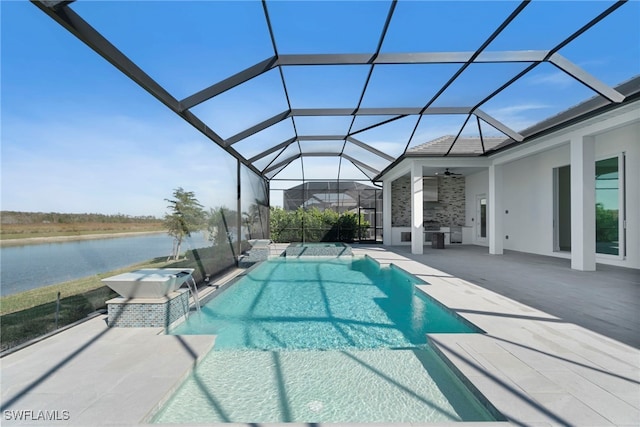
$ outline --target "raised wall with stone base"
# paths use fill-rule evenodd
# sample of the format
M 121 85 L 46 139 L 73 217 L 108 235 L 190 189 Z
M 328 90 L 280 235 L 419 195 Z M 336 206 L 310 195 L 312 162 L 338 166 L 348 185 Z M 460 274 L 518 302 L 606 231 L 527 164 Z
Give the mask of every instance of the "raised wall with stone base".
M 129 299 L 120 297 L 107 301 L 108 313 L 108 325 L 111 327 L 157 327 L 168 328 L 174 323 L 182 318 L 189 313 L 189 292 L 185 289 L 180 289 L 164 297 L 148 299 L 146 298 L 133 298 Z

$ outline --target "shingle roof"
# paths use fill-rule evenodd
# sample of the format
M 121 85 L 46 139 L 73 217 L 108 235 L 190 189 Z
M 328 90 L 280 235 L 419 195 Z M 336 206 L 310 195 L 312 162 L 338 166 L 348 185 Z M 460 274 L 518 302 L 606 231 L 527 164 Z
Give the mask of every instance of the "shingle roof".
M 436 155 L 440 156 L 447 153 L 450 155 L 480 155 L 489 150 L 492 150 L 506 144 L 513 142 L 511 139 L 503 137 L 470 137 L 458 137 L 458 139 L 453 135 L 446 135 L 441 137 L 410 148 L 406 151 L 408 155 Z

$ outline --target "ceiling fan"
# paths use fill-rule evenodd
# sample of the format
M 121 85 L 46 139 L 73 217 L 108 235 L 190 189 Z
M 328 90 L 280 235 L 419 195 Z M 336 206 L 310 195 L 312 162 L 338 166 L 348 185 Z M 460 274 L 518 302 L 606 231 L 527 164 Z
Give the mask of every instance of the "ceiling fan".
M 447 176 L 456 176 L 461 175 L 463 174 L 451 172 L 449 169 L 450 168 L 446 168 L 444 172 L 441 173 L 442 175 Z M 436 175 L 440 175 L 440 173 L 436 172 Z

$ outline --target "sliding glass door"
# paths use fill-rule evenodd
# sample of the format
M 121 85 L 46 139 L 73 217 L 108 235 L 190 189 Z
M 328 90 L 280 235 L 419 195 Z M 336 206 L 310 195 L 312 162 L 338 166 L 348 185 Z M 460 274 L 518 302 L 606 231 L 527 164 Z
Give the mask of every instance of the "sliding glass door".
M 623 172 L 624 154 L 619 156 L 603 159 L 596 162 L 596 187 L 595 191 L 596 207 L 596 253 L 617 256 L 624 256 L 624 176 Z

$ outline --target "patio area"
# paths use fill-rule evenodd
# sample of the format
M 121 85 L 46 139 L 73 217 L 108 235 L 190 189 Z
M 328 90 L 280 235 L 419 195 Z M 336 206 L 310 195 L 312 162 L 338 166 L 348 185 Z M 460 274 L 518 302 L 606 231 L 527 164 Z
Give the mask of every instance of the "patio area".
M 354 254 L 393 264 L 425 280 L 424 291 L 486 332 L 482 334 L 429 334 L 429 344 L 459 372 L 469 387 L 486 397 L 509 421 L 483 424 L 525 426 L 640 426 L 640 193 L 634 183 L 640 182 L 640 87 L 639 3 L 625 0 L 562 2 L 520 0 L 495 2 L 402 1 L 350 2 L 291 1 L 199 2 L 101 2 L 67 0 L 33 0 L 29 2 L 2 2 L 3 54 L 3 210 L 106 212 L 164 218 L 167 190 L 177 187 L 194 200 L 199 219 L 190 231 L 207 233 L 207 246 L 191 251 L 207 282 L 215 273 L 263 258 L 267 250 L 259 245 L 241 259 L 247 241 L 309 241 L 316 224 L 302 215 L 321 208 L 352 217 L 351 230 L 383 245 L 353 244 Z M 146 424 L 215 343 L 216 336 L 168 336 L 159 328 L 109 328 L 102 314 L 1 358 L 1 425 L 137 425 Z M 450 233 L 460 229 L 460 244 L 437 250 L 424 245 L 426 232 Z M 328 235 L 336 221 L 314 240 L 341 240 Z M 279 240 L 274 231 L 293 230 L 298 234 Z M 269 245 L 269 256 L 277 255 L 287 244 Z
M 640 349 L 640 275 L 637 269 L 620 268 L 599 263 L 595 272 L 572 271 L 569 259 L 537 255 L 514 251 L 507 251 L 501 256 L 490 255 L 486 247 L 471 245 L 448 245 L 444 251 L 425 246 L 423 255 L 412 255 L 409 247 L 393 247 L 391 251 L 473 283 L 511 299 L 562 319 L 636 348 Z
M 562 260 L 512 252 L 499 256 L 490 256 L 485 248 L 470 246 L 451 246 L 444 250 L 425 250 L 423 255 L 411 255 L 408 248 L 354 245 L 354 254 L 370 256 L 382 264 L 392 263 L 428 282 L 423 287 L 427 293 L 484 330 L 487 334 L 431 334 L 428 340 L 452 365 L 510 421 L 503 423 L 484 423 L 480 425 L 609 425 L 630 426 L 640 424 L 640 352 L 634 332 L 638 330 L 638 279 L 636 271 L 607 267 L 604 281 L 599 272 L 585 273 L 574 271 Z M 7 417 L 15 411 L 66 411 L 67 420 L 55 422 L 61 425 L 142 425 L 176 387 L 199 359 L 213 346 L 215 336 L 165 336 L 155 329 L 109 329 L 101 316 L 2 358 L 3 425 L 43 425 L 41 421 L 18 421 Z M 599 305 L 617 308 L 614 315 L 588 316 L 591 308 Z M 539 287 L 552 287 L 554 292 L 545 292 Z M 617 292 L 606 292 L 609 286 L 616 286 Z

